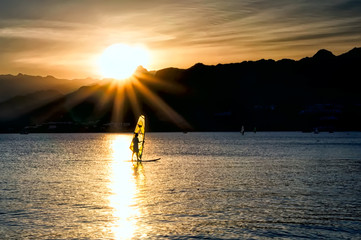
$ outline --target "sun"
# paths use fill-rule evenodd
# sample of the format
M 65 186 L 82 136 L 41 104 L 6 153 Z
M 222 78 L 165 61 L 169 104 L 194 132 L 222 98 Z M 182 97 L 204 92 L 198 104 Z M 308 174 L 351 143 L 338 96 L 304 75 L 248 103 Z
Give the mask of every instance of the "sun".
M 122 80 L 130 77 L 140 65 L 146 68 L 149 63 L 149 54 L 148 50 L 144 47 L 140 46 L 130 45 L 119 43 L 110 46 L 105 49 L 98 59 L 99 73 L 105 78 L 112 78 Z

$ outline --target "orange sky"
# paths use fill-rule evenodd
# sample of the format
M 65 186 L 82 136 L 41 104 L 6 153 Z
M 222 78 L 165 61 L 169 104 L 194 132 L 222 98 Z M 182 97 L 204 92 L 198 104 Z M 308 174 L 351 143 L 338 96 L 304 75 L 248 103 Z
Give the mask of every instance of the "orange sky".
M 338 55 L 361 45 L 361 2 L 354 0 L 311 1 L 303 0 L 294 1 L 278 0 L 271 1 L 263 0 L 190 0 L 178 1 L 156 0 L 152 1 L 140 0 L 109 0 L 105 1 L 87 0 L 54 0 L 50 1 L 34 0 L 2 0 L 0 10 L 0 74 L 16 74 L 20 72 L 33 75 L 51 75 L 62 78 L 100 77 L 96 60 L 105 48 L 115 43 L 134 44 L 142 44 L 149 49 L 151 61 L 147 69 L 154 70 L 169 67 L 187 68 L 198 62 L 210 64 L 237 62 L 267 58 L 280 59 L 285 58 L 298 59 L 313 55 L 321 48 L 327 49 Z

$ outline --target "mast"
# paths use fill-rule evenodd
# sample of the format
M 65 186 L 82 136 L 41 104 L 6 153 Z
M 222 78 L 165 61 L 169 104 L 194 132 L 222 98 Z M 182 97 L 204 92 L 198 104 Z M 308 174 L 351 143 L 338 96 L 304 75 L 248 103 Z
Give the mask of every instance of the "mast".
M 143 126 L 144 124 L 143 128 L 144 132 L 143 130 L 143 136 L 142 147 L 142 151 L 140 157 L 140 161 L 142 158 L 142 156 L 144 151 L 145 137 L 145 131 L 146 133 L 145 128 L 145 117 L 146 116 L 142 115 L 139 117 L 143 117 L 144 121 Z

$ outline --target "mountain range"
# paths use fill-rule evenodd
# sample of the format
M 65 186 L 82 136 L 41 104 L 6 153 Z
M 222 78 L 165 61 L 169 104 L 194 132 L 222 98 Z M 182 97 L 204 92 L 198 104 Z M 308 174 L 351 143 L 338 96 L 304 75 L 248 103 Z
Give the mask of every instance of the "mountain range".
M 97 80 L 91 78 L 67 80 L 68 79 L 59 79 L 52 76 L 48 76 L 44 77 L 40 76 L 33 76 L 19 73 L 18 75 L 0 75 L 0 102 L 4 101 L 16 96 L 21 95 L 25 95 L 33 93 L 38 91 L 51 90 L 56 90 L 64 94 L 69 93 L 77 89 L 82 86 L 89 85 L 97 81 Z
M 310 131 L 315 128 L 330 131 L 361 130 L 359 123 L 361 119 L 361 96 L 359 92 L 359 68 L 361 64 L 361 48 L 355 48 L 336 57 L 332 52 L 322 49 L 313 56 L 299 60 L 283 59 L 278 61 L 272 60 L 245 61 L 240 63 L 222 64 L 211 66 L 198 63 L 188 69 L 168 68 L 149 73 L 146 69 L 139 68 L 132 81 L 121 87 L 121 83 L 112 81 L 86 81 L 85 86 L 70 93 L 59 91 L 59 88 L 46 87 L 48 91 L 42 91 L 12 98 L 0 104 L 0 132 L 16 132 L 25 127 L 34 132 L 68 132 L 131 131 L 138 114 L 147 115 L 149 131 L 239 131 L 243 125 L 247 132 L 256 129 L 262 131 Z

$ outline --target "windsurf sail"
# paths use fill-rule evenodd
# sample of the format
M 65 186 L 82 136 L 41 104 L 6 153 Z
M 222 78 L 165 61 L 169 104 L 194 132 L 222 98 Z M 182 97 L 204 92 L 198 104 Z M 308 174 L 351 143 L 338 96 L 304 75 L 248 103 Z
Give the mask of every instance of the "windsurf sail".
M 138 148 L 139 152 L 138 153 L 138 159 L 141 160 L 142 158 L 144 148 L 145 136 L 145 116 L 143 115 L 141 115 L 138 120 L 134 131 L 133 138 L 136 136 L 136 132 L 138 135 L 138 141 L 139 139 Z M 132 140 L 130 147 L 133 153 L 134 146 L 134 143 Z

